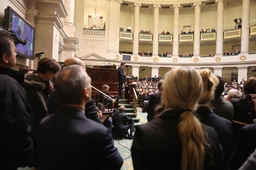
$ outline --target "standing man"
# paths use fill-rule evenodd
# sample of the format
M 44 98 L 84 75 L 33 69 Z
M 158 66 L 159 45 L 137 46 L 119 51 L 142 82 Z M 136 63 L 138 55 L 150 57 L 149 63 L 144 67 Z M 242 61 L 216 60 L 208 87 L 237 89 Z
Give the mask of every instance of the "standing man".
M 31 129 L 30 125 L 31 121 L 31 111 L 29 108 L 25 92 L 21 85 L 23 82 L 24 77 L 24 73 L 15 71 L 10 69 L 16 64 L 16 57 L 15 46 L 13 40 L 6 36 L 0 34 L 0 170 L 17 170 L 18 167 L 24 166 L 28 166 L 32 158 L 33 154 L 33 144 L 31 134 Z
M 58 111 L 43 119 L 40 123 L 38 129 L 38 145 L 40 169 L 54 170 L 59 169 L 105 169 L 118 170 L 122 167 L 123 160 L 114 145 L 112 139 L 109 129 L 94 121 L 89 119 L 85 115 L 85 107 L 87 102 L 91 100 L 91 80 L 85 71 L 83 67 L 76 65 L 72 65 L 63 68 L 56 77 L 56 83 L 55 85 L 60 104 L 60 107 Z
M 119 70 L 118 75 L 118 80 L 119 84 L 118 93 L 120 98 L 121 98 L 122 92 L 123 83 L 124 83 L 126 79 L 126 75 L 124 73 L 124 68 L 126 64 L 127 63 L 121 63 L 120 67 L 117 69 Z

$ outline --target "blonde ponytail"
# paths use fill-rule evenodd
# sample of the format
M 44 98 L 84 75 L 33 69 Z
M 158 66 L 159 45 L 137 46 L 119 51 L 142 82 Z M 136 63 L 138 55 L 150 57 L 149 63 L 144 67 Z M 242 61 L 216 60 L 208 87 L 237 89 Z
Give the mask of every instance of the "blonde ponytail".
M 206 139 L 205 138 L 204 132 L 199 121 L 193 114 L 191 111 L 186 111 L 180 115 L 180 122 L 178 125 L 178 132 L 179 130 L 180 139 L 182 147 L 182 153 L 181 170 L 202 170 L 203 168 L 204 156 L 204 144 Z

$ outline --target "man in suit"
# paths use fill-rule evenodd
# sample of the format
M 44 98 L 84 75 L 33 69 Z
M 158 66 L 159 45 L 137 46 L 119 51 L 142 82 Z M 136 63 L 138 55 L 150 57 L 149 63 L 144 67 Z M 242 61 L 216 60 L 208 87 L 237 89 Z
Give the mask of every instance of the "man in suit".
M 123 83 L 124 83 L 126 79 L 126 75 L 124 73 L 124 68 L 126 63 L 121 63 L 120 67 L 117 69 L 119 70 L 118 73 L 118 80 L 119 84 L 118 93 L 120 98 L 121 98 Z
M 122 136 L 124 136 L 129 139 L 133 139 L 134 125 L 133 119 L 128 116 L 128 115 L 124 113 L 125 109 L 125 106 L 121 105 L 118 110 L 114 113 L 113 117 L 114 131 L 118 134 Z
M 61 105 L 58 111 L 43 119 L 40 123 L 38 129 L 38 145 L 40 169 L 44 169 L 53 170 L 60 169 L 64 170 L 73 169 L 120 169 L 123 162 L 122 158 L 113 144 L 112 137 L 109 132 L 109 129 L 106 128 L 101 124 L 86 118 L 84 111 L 87 102 L 91 100 L 91 80 L 82 66 L 72 65 L 62 69 L 57 76 L 55 85 L 60 104 Z
M 252 123 L 252 124 L 245 126 L 241 128 L 236 139 L 235 148 L 230 160 L 230 170 L 237 170 L 246 160 L 255 149 L 256 147 L 256 123 Z
M 90 100 L 90 101 L 86 103 L 86 108 L 85 113 L 86 117 L 95 121 L 99 123 L 102 123 L 97 114 L 97 109 L 96 111 L 95 103 L 93 99 Z M 50 96 L 48 100 L 47 106 L 48 110 L 48 114 L 51 114 L 57 111 L 59 108 L 60 107 L 56 90 L 53 90 L 50 95 Z M 78 65 L 84 67 L 84 69 L 86 69 L 85 64 L 82 60 L 74 57 L 70 57 L 64 61 L 64 67 L 72 65 Z
M 156 114 L 156 110 L 155 110 L 157 105 L 161 102 L 161 97 L 162 85 L 162 81 L 159 81 L 158 84 L 158 88 L 159 92 L 157 93 L 152 94 L 150 95 L 148 104 L 147 109 L 148 117 L 147 115 L 147 120 L 150 121 L 154 118 Z

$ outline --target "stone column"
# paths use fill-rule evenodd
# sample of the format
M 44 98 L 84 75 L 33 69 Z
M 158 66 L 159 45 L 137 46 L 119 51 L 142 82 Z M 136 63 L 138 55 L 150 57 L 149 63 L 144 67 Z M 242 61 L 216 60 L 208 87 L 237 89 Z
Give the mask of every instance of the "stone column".
M 116 54 L 119 53 L 119 49 L 117 49 L 117 42 L 119 42 L 119 34 L 116 33 L 119 33 L 119 22 L 120 6 L 120 2 L 116 2 L 115 0 L 109 0 L 108 3 L 108 10 L 107 19 L 108 19 L 106 23 L 107 29 L 107 33 L 106 31 L 107 37 L 106 41 L 107 43 L 107 53 L 111 56 Z
M 225 0 L 217 0 L 215 1 L 219 4 L 217 4 L 217 27 L 216 32 L 217 30 L 216 46 L 216 55 L 221 56 L 223 56 L 223 27 L 224 23 L 223 22 L 224 14 L 223 9 L 224 11 L 224 5 L 223 1 Z
M 159 33 L 158 34 L 159 18 L 159 8 L 162 7 L 158 4 L 154 4 L 156 5 L 153 5 L 154 9 L 154 26 L 153 31 L 154 29 L 153 36 L 153 57 L 158 57 L 158 43 L 159 43 L 158 39 Z
M 139 43 L 139 16 L 140 8 L 141 4 L 139 3 L 134 3 L 135 8 L 134 11 L 134 24 L 133 35 L 134 39 L 133 40 L 133 55 L 138 55 Z
M 173 37 L 173 57 L 178 57 L 179 55 L 179 10 L 180 4 L 175 4 L 173 5 L 174 9 L 174 22 Z
M 116 35 L 117 33 L 116 37 L 118 37 L 118 41 L 116 41 L 116 50 L 119 54 L 119 41 L 120 37 L 119 39 L 120 35 L 120 30 L 119 32 L 120 28 L 120 16 L 121 4 L 124 2 L 121 0 L 117 0 L 117 17 L 116 24 L 117 22 L 116 27 L 117 27 L 116 30 L 117 28 Z
M 201 12 L 200 8 L 201 2 L 196 2 L 193 4 L 195 7 L 195 21 L 194 36 L 194 53 L 193 57 L 199 57 L 200 55 L 200 10 Z
M 36 42 L 35 51 L 38 52 L 44 52 L 44 55 L 41 57 L 51 57 L 59 61 L 59 51 L 60 37 L 61 37 L 64 24 L 61 20 L 61 18 L 65 18 L 68 15 L 65 9 L 65 7 L 62 1 L 54 2 L 56 1 L 38 1 L 37 10 L 38 8 L 39 13 L 36 24 Z M 37 64 L 37 62 L 34 63 Z M 37 68 L 37 66 L 34 67 Z
M 238 78 L 237 82 L 239 83 L 242 79 L 242 78 L 246 78 L 244 79 L 247 80 L 247 75 L 248 67 L 246 66 L 239 66 L 237 67 L 238 69 Z
M 36 8 L 37 3 L 36 0 L 29 0 L 28 7 L 27 5 L 28 10 L 27 8 L 26 18 L 33 27 L 35 27 L 35 22 L 38 15 L 38 10 Z M 32 60 L 26 59 L 26 66 L 29 66 L 30 69 L 35 69 L 34 65 L 34 61 L 36 60 L 37 63 L 38 59 L 36 59 Z M 35 54 L 38 51 L 34 51 Z
M 242 18 L 242 28 L 241 45 L 241 54 L 244 55 L 248 54 L 249 44 L 249 25 L 250 9 L 250 0 L 243 0 Z
M 139 79 L 139 70 L 140 66 L 132 66 L 132 76 L 136 77 L 136 75 Z
M 214 71 L 214 75 L 218 75 L 222 77 L 222 75 L 223 67 L 216 66 L 218 67 L 213 67 Z
M 159 73 L 159 67 L 156 67 L 154 66 L 150 68 L 152 69 L 151 72 L 151 77 L 155 77 L 154 76 L 158 77 Z

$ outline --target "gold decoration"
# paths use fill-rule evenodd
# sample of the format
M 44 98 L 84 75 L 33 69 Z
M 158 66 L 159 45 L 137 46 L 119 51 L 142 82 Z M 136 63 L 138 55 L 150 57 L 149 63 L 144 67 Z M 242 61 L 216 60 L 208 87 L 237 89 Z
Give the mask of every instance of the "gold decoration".
M 216 62 L 220 62 L 221 60 L 221 58 L 220 57 L 216 57 L 215 60 Z
M 138 57 L 136 55 L 134 58 L 134 61 L 138 61 Z
M 119 58 L 119 55 L 116 55 L 116 60 L 120 59 Z
M 176 63 L 178 60 L 177 58 L 174 58 L 173 61 L 174 62 Z
M 246 56 L 240 56 L 240 60 L 242 61 L 246 60 Z
M 200 60 L 198 58 L 194 58 L 193 60 L 194 62 L 198 62 Z
M 155 62 L 159 61 L 157 60 L 159 59 L 155 57 L 153 60 Z

